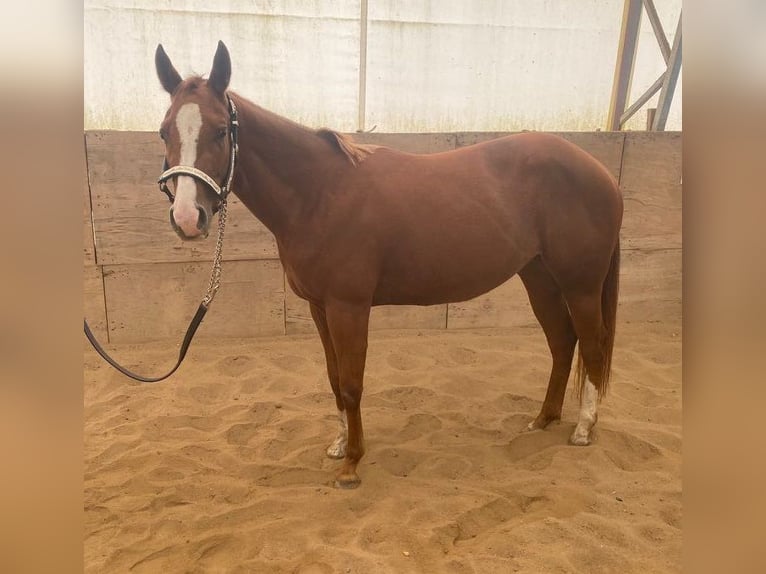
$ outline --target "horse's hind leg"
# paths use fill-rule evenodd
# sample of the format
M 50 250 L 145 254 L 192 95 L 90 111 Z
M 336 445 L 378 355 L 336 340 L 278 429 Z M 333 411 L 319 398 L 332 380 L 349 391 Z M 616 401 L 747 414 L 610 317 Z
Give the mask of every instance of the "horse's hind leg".
M 338 433 L 335 439 L 326 449 L 327 456 L 336 459 L 345 458 L 348 439 L 347 420 L 344 406 L 341 398 L 338 365 L 334 346 L 330 334 L 324 309 L 311 302 L 310 307 L 312 317 L 317 327 L 324 349 L 328 376 L 336 401 L 338 412 Z
M 545 428 L 550 422 L 560 419 L 577 339 L 568 308 L 559 287 L 539 257 L 536 257 L 518 273 L 527 291 L 532 309 L 544 331 L 552 357 L 552 367 L 545 399 L 540 413 L 528 426 L 529 430 Z
M 604 370 L 605 356 L 603 345 L 605 334 L 602 315 L 601 290 L 597 289 L 590 293 L 567 294 L 567 300 L 580 347 L 580 359 L 584 364 L 584 371 L 579 375 L 582 379 L 580 393 L 580 411 L 577 425 L 569 440 L 573 445 L 584 446 L 590 444 L 591 432 L 597 420 L 597 407 L 599 395 L 603 393 L 603 387 L 606 383 Z

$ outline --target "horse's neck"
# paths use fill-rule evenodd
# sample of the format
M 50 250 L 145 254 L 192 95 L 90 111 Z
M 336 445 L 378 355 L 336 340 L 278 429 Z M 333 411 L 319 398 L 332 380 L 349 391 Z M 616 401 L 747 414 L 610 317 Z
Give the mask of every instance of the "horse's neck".
M 315 202 L 323 187 L 324 175 L 341 163 L 338 156 L 316 132 L 265 110 L 239 97 L 235 97 L 239 119 L 239 156 L 234 191 L 246 206 L 279 238 L 289 233 L 299 218 Z

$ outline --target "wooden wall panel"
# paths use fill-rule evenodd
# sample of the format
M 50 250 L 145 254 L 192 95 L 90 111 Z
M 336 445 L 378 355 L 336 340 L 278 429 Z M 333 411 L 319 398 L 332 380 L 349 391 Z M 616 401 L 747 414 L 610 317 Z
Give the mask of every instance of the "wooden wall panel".
M 209 260 L 212 256 L 217 221 L 211 225 L 211 237 L 206 241 L 184 242 L 172 231 L 169 221 L 169 201 L 159 190 L 155 182 L 161 171 L 164 150 L 157 134 L 142 132 L 89 132 L 87 141 L 96 243 L 100 264 L 111 265 L 117 264 Z M 276 244 L 272 234 L 246 209 L 236 197 L 231 197 L 224 255 L 225 260 L 272 259 L 277 257 Z
M 483 295 L 465 302 L 450 304 L 448 310 L 447 327 L 451 329 L 493 327 L 517 327 L 537 325 L 537 321 L 531 309 L 526 291 L 520 279 L 516 275 L 502 285 Z
M 680 191 L 682 170 L 682 132 L 627 132 L 626 136 L 623 174 L 620 185 L 633 189 L 649 188 L 666 189 L 669 197 L 680 203 L 681 199 Z
M 111 342 L 124 343 L 169 339 L 181 339 L 206 290 L 209 278 L 210 264 L 184 263 L 139 264 L 106 266 L 104 272 L 110 338 Z M 242 337 L 284 334 L 284 276 L 279 261 L 234 261 L 224 263 L 220 290 L 198 332 L 198 337 Z
M 446 327 L 447 313 L 447 305 L 422 306 L 406 305 L 388 306 L 373 307 L 370 318 L 370 330 L 395 329 L 442 329 Z
M 626 136 L 621 182 L 625 203 L 625 210 L 622 235 L 624 247 L 653 249 L 680 248 L 682 244 L 682 188 L 681 181 L 682 165 L 681 134 L 676 132 L 629 132 Z
M 618 321 L 635 323 L 648 322 L 658 322 L 678 324 L 680 330 L 682 311 L 682 249 L 668 249 L 652 250 L 631 249 L 621 252 L 621 277 Z
M 89 265 L 83 267 L 83 312 L 94 335 L 103 343 L 108 342 L 107 322 L 106 313 L 105 296 L 103 284 L 102 269 L 100 266 Z

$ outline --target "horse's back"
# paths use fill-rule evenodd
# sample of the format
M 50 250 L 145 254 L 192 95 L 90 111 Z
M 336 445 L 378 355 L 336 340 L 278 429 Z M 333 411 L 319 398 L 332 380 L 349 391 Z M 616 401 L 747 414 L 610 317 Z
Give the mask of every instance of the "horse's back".
M 564 193 L 574 191 L 611 196 L 611 200 L 620 195 L 616 180 L 602 163 L 583 149 L 558 135 L 542 132 L 522 132 L 501 137 L 452 150 L 428 154 L 413 154 L 381 146 L 365 161 L 380 166 L 387 176 L 384 180 L 386 193 L 412 193 L 413 188 L 429 191 L 445 179 L 455 183 L 455 193 L 470 193 L 480 201 L 483 195 L 495 193 L 495 183 L 509 195 L 519 194 L 521 187 L 533 187 L 537 192 L 544 188 Z M 586 201 L 593 199 L 585 195 L 580 198 Z M 446 186 L 445 190 L 449 192 L 453 186 Z M 517 197 L 510 197 L 511 201 L 517 201 Z
M 540 132 L 523 132 L 440 153 L 419 155 L 401 152 L 387 148 L 379 148 L 364 162 L 370 169 L 368 179 L 362 186 L 372 202 L 378 202 L 383 209 L 399 210 L 404 224 L 442 225 L 446 219 L 460 231 L 460 221 L 493 221 L 504 227 L 512 227 L 527 235 L 534 232 L 529 225 L 565 211 L 569 217 L 579 213 L 599 220 L 609 211 L 619 226 L 622 210 L 622 197 L 616 180 L 604 165 L 580 147 L 556 135 Z

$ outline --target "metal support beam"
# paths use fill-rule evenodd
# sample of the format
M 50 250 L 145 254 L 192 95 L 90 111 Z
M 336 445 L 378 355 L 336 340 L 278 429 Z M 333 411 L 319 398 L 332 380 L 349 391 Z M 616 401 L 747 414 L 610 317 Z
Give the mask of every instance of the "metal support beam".
M 675 37 L 668 61 L 668 68 L 665 75 L 657 107 L 657 111 L 652 126 L 652 131 L 664 131 L 678 78 L 680 71 L 682 60 L 682 15 L 679 16 Z
M 625 0 L 620 38 L 619 44 L 610 106 L 607 123 L 607 131 L 620 131 L 620 119 L 625 109 L 630 90 L 637 47 L 638 33 L 642 10 L 642 0 Z
M 368 17 L 368 0 L 361 0 L 360 19 L 360 49 L 359 72 L 358 103 L 358 115 L 357 132 L 365 132 L 366 106 L 366 90 L 367 68 L 367 39 Z
M 660 95 L 656 111 L 652 117 L 651 130 L 660 131 L 664 130 L 680 70 L 682 58 L 681 53 L 682 39 L 681 14 L 679 18 L 672 48 L 670 47 L 655 8 L 653 0 L 625 0 L 622 25 L 607 125 L 607 130 L 618 131 L 659 89 Z M 645 8 L 667 68 L 665 72 L 626 110 L 626 106 L 630 92 L 638 40 L 638 34 L 642 12 L 642 4 Z
M 665 81 L 666 73 L 663 73 L 642 96 L 635 101 L 624 113 L 620 118 L 619 123 L 623 125 L 656 93 L 660 90 Z
M 653 0 L 643 0 L 644 7 L 652 27 L 660 49 L 666 64 L 668 63 L 671 49 L 658 16 Z

